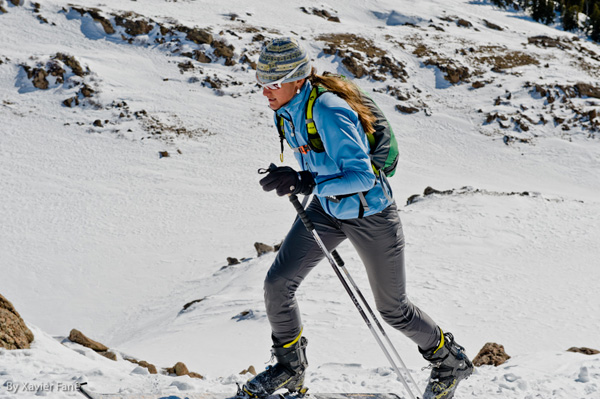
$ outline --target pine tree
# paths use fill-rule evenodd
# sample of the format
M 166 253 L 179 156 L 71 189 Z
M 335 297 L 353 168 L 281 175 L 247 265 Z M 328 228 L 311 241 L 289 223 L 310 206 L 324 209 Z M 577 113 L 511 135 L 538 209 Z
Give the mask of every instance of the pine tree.
M 491 0 L 491 3 L 496 6 L 502 8 L 507 8 L 508 4 L 507 4 L 506 0 Z
M 553 0 L 533 0 L 531 3 L 532 11 L 531 15 L 534 20 L 542 23 L 549 24 L 553 22 L 555 17 L 554 10 L 555 5 Z
M 579 28 L 578 17 L 579 9 L 577 5 L 570 5 L 572 6 L 565 5 L 562 16 L 562 26 L 565 31 L 571 31 L 575 30 Z
M 554 22 L 556 15 L 555 13 L 556 5 L 554 0 L 545 0 L 544 2 L 543 11 L 543 15 L 542 22 L 548 25 Z
M 593 11 L 591 14 L 588 22 L 590 26 L 591 30 L 590 35 L 591 39 L 597 42 L 600 42 L 600 6 L 597 2 L 593 7 Z

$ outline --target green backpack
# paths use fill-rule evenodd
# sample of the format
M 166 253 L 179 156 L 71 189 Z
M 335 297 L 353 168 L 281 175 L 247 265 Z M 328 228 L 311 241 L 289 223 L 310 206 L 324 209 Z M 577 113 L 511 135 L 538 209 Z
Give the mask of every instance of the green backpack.
M 380 177 L 380 171 L 383 171 L 385 176 L 393 176 L 396 170 L 398 159 L 398 145 L 393 131 L 391 125 L 385 117 L 383 113 L 370 96 L 365 91 L 361 90 L 361 97 L 363 104 L 367 106 L 372 113 L 376 117 L 376 121 L 373 125 L 375 132 L 367 135 L 371 151 L 370 156 L 373 169 L 376 175 Z M 312 87 L 306 109 L 306 123 L 309 141 L 308 148 L 302 147 L 293 150 L 303 153 L 311 150 L 317 153 L 324 152 L 324 147 L 313 119 L 313 112 L 314 104 L 318 97 L 329 90 L 320 86 Z M 281 159 L 283 156 L 283 142 L 285 138 L 284 125 L 284 119 L 279 116 L 277 126 L 281 143 Z

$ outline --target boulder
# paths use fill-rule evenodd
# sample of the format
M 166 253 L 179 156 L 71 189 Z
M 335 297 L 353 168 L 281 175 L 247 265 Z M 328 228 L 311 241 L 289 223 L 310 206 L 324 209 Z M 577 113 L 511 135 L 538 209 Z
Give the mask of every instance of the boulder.
M 108 359 L 115 361 L 117 361 L 117 355 L 113 352 L 108 351 L 104 352 L 99 352 L 97 353 L 107 358 Z
M 473 364 L 478 367 L 485 365 L 489 365 L 498 366 L 510 359 L 510 356 L 506 354 L 503 345 L 498 344 L 494 343 L 486 343 L 473 360 Z
M 10 301 L 7 300 L 4 296 L 0 295 L 0 347 L 11 350 L 18 349 L 30 349 L 30 343 L 34 341 L 34 336 L 25 323 Z
M 30 74 L 28 70 L 28 75 L 32 80 L 34 87 L 44 90 L 48 89 L 49 85 L 47 78 L 48 72 L 42 68 L 34 68 Z
M 145 368 L 148 370 L 149 374 L 158 374 L 158 372 L 155 366 L 154 365 L 142 360 L 140 361 L 137 360 L 132 358 L 125 358 L 125 360 L 138 365 L 141 367 Z
M 178 362 L 171 368 L 167 368 L 166 370 L 168 374 L 174 374 L 177 376 L 182 376 L 186 375 L 192 378 L 196 378 L 201 379 L 205 378 L 203 376 L 199 374 L 194 372 L 190 372 L 187 367 L 183 362 Z
M 567 350 L 569 352 L 579 353 L 587 355 L 593 355 L 600 354 L 600 351 L 593 349 L 585 347 L 572 347 Z
M 71 341 L 91 349 L 97 352 L 105 352 L 110 349 L 104 345 L 89 338 L 83 334 L 83 333 L 76 329 L 72 329 L 68 338 Z
M 133 36 L 144 35 L 149 33 L 153 30 L 154 26 L 151 22 L 141 19 L 135 20 L 129 17 L 133 16 L 127 13 L 120 16 L 115 16 L 115 23 L 119 26 L 124 27 L 127 34 Z
M 600 89 L 599 87 L 595 87 L 589 84 L 583 83 L 577 83 L 575 86 L 578 92 L 580 97 L 588 97 L 599 98 L 600 100 Z
M 257 242 L 255 242 L 254 246 L 257 252 L 257 256 L 261 256 L 267 253 L 275 251 L 273 247 L 263 243 Z

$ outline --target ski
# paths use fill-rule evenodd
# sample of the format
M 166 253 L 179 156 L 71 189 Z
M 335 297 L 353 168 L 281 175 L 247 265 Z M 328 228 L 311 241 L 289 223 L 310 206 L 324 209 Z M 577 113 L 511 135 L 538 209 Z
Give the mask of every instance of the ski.
M 97 393 L 84 386 L 79 386 L 79 391 L 88 399 L 115 399 L 119 398 L 126 399 L 248 399 L 244 396 L 233 395 L 226 393 L 188 393 L 166 394 L 134 393 L 120 394 Z M 294 399 L 298 398 L 309 399 L 405 399 L 393 393 L 308 393 L 302 396 L 298 396 L 294 394 L 274 394 L 265 399 Z

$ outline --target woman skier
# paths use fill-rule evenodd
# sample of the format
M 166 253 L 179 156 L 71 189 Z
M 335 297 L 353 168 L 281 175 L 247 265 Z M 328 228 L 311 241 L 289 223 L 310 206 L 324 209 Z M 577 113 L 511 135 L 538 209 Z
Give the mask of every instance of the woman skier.
M 289 167 L 269 167 L 269 174 L 259 182 L 265 191 L 275 190 L 279 196 L 291 194 L 315 195 L 306 211 L 326 247 L 331 251 L 347 238 L 353 244 L 365 266 L 378 311 L 386 322 L 416 343 L 423 357 L 431 363 L 431 374 L 424 399 L 444 399 L 452 397 L 458 382 L 472 374 L 473 368 L 462 347 L 456 344 L 451 333 L 444 333 L 430 317 L 409 301 L 406 292 L 404 257 L 405 242 L 397 208 L 386 180 L 377 178 L 372 165 L 368 135 L 374 132 L 372 126 L 376 118 L 363 103 L 358 88 L 349 81 L 333 75 L 319 76 L 312 67 L 307 52 L 295 38 L 285 37 L 272 40 L 262 49 L 257 66 L 256 78 L 273 112 L 276 125 L 291 147 L 300 166 L 299 172 Z M 303 387 L 305 371 L 308 365 L 306 355 L 307 339 L 303 336 L 300 312 L 295 299 L 295 291 L 311 270 L 324 258 L 324 254 L 298 217 L 286 237 L 265 279 L 264 292 L 266 309 L 272 332 L 272 353 L 278 362 L 247 382 L 241 389 L 250 397 L 263 398 L 282 388 L 302 394 L 307 390 Z M 313 102 L 313 121 L 322 141 L 323 151 L 314 151 L 310 144 L 306 118 L 307 105 L 313 85 L 328 89 Z

